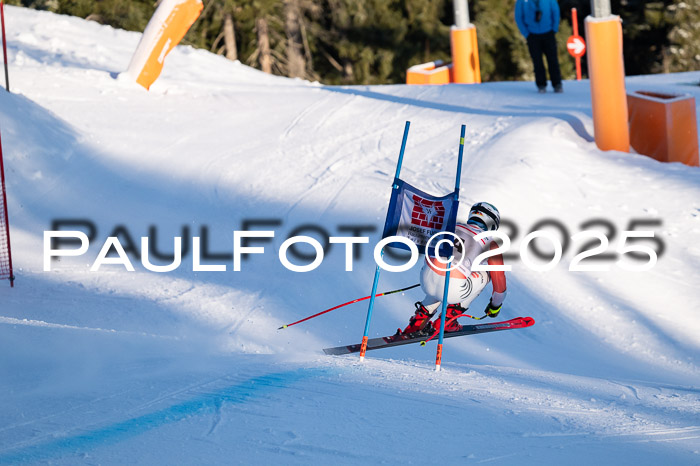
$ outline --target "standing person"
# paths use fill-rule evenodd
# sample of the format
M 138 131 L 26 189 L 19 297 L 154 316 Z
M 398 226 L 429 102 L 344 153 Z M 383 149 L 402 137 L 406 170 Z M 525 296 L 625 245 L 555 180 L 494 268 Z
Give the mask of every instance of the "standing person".
M 547 80 L 542 55 L 546 56 L 550 79 L 555 92 L 559 93 L 563 92 L 557 52 L 557 45 L 555 35 L 558 31 L 560 20 L 560 12 L 557 0 L 517 0 L 515 7 L 515 18 L 518 28 L 527 41 L 528 49 L 534 65 L 535 79 L 539 93 L 546 93 Z
M 491 237 L 476 241 L 473 237 L 485 231 L 497 230 L 500 223 L 499 211 L 491 204 L 484 202 L 478 202 L 471 207 L 467 224 L 457 224 L 455 233 L 462 241 L 461 246 L 458 241 L 454 252 L 454 262 L 460 264 L 450 272 L 450 283 L 447 300 L 449 305 L 447 311 L 446 331 L 455 331 L 461 328 L 456 319 L 484 289 L 490 281 L 494 285 L 490 301 L 484 312 L 491 317 L 496 317 L 499 313 L 506 294 L 506 280 L 504 271 L 472 271 L 472 265 L 475 258 L 490 248 L 497 246 Z M 426 255 L 426 261 L 421 270 L 420 281 L 422 290 L 427 294 L 421 303 L 417 301 L 415 314 L 410 318 L 409 325 L 403 330 L 399 329 L 397 333 L 406 334 L 418 333 L 431 334 L 440 329 L 440 317 L 434 322 L 429 322 L 440 307 L 444 293 L 445 272 L 429 262 Z M 492 265 L 503 265 L 503 259 L 501 255 L 490 257 L 488 263 Z

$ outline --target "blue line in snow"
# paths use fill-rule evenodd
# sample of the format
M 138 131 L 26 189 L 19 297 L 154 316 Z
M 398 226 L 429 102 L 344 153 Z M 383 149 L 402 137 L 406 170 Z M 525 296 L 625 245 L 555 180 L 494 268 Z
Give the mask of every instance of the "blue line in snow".
M 227 404 L 241 404 L 276 390 L 283 389 L 296 382 L 327 372 L 319 369 L 302 369 L 294 371 L 264 375 L 209 393 L 199 395 L 189 400 L 158 411 L 115 423 L 82 433 L 24 447 L 11 451 L 0 453 L 0 464 L 15 464 L 78 455 L 90 449 L 107 444 L 112 444 L 141 434 L 164 425 L 174 423 L 193 416 L 215 412 L 218 407 Z

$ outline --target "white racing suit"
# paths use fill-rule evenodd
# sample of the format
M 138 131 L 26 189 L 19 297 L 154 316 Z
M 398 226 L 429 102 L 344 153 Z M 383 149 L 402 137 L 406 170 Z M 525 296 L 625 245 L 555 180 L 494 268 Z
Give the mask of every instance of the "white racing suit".
M 448 304 L 458 304 L 467 309 L 471 303 L 484 289 L 491 280 L 493 284 L 491 303 L 493 307 L 500 307 L 506 295 L 506 286 L 505 273 L 501 271 L 472 271 L 472 264 L 477 257 L 486 251 L 498 247 L 491 237 L 476 241 L 475 236 L 484 231 L 474 225 L 470 224 L 466 225 L 458 224 L 455 233 L 463 242 L 462 250 L 454 249 L 454 256 L 452 264 L 460 264 L 450 272 L 450 280 L 447 300 Z M 421 270 L 420 281 L 422 290 L 427 294 L 421 304 L 433 315 L 442 302 L 444 294 L 445 273 L 443 269 L 447 266 L 426 255 L 426 261 Z M 503 265 L 503 260 L 501 254 L 488 258 L 489 265 Z M 433 266 L 427 261 L 433 261 Z

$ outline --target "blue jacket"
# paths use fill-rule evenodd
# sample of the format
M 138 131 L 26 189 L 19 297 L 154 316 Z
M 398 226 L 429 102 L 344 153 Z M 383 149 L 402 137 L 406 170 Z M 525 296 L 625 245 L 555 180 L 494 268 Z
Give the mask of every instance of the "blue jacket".
M 560 17 L 560 10 L 556 0 L 517 0 L 515 8 L 515 18 L 518 28 L 525 38 L 531 33 L 539 34 L 546 33 L 551 31 L 558 32 Z M 539 2 L 539 9 L 543 12 L 539 22 L 535 21 L 537 8 Z

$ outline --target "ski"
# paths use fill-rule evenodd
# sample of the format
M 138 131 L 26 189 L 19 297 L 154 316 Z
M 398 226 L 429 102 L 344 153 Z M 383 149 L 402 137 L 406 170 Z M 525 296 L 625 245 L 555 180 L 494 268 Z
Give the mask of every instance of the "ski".
M 532 317 L 519 317 L 506 321 L 468 325 L 463 325 L 460 330 L 445 333 L 443 338 L 448 338 L 467 335 L 471 335 L 490 332 L 530 327 L 536 323 Z M 368 339 L 367 350 L 372 350 L 402 345 L 423 342 L 431 336 L 430 334 L 424 335 L 402 335 L 397 335 Z M 349 345 L 322 349 L 326 355 L 338 355 L 355 353 L 360 351 L 361 344 Z

